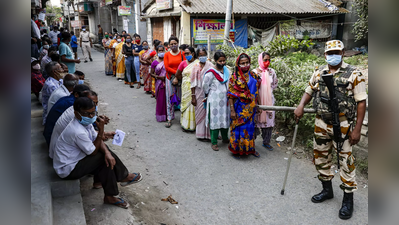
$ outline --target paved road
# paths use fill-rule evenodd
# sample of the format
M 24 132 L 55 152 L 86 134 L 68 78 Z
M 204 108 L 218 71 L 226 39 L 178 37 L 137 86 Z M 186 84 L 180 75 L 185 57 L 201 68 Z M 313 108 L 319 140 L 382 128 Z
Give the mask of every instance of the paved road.
M 237 224 L 321 224 L 368 224 L 368 189 L 361 187 L 355 195 L 355 210 L 353 218 L 348 221 L 339 220 L 338 214 L 343 194 L 339 187 L 340 180 L 338 176 L 333 180 L 335 198 L 324 203 L 315 204 L 310 201 L 311 196 L 321 190 L 321 184 L 316 177 L 316 172 L 311 162 L 301 159 L 293 158 L 285 195 L 280 194 L 287 162 L 286 145 L 271 152 L 261 148 L 256 149 L 262 154 L 260 158 L 250 157 L 240 160 L 233 159 L 226 145 L 221 145 L 221 150 L 217 152 L 213 151 L 208 143 L 197 141 L 194 134 L 182 132 L 179 123 L 180 113 L 176 112 L 176 118 L 171 129 L 164 128 L 164 123 L 158 123 L 155 118 L 155 101 L 141 89 L 132 89 L 117 80 L 104 74 L 103 54 L 94 50 L 92 53 L 94 62 L 82 63 L 76 68 L 85 72 L 87 81 L 99 95 L 99 111 L 111 117 L 111 124 L 105 127 L 107 131 L 119 129 L 127 133 L 122 147 L 114 146 L 110 141 L 106 142 L 119 156 L 131 172 L 141 172 L 144 176 L 143 182 L 127 187 L 120 187 L 121 195 L 128 199 L 131 206 L 128 210 L 102 204 L 103 190 L 91 190 L 92 178 L 82 178 L 82 195 L 88 224 Z M 174 205 L 160 200 L 170 195 L 180 204 Z M 256 145 L 261 147 L 261 140 L 257 140 Z M 79 57 L 83 58 L 79 49 Z

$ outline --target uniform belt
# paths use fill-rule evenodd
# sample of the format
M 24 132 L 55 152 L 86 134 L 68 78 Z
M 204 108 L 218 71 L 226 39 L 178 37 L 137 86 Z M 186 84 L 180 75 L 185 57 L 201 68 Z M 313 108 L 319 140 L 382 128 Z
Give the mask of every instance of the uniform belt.
M 88 41 L 81 41 L 84 42 L 90 42 Z

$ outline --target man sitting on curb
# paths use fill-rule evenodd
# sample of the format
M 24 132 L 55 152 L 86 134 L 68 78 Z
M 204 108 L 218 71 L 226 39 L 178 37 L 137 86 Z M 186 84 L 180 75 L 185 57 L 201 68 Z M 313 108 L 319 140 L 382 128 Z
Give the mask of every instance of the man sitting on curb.
M 90 98 L 82 97 L 75 101 L 74 106 L 74 111 L 75 117 L 68 125 L 59 137 L 54 149 L 54 155 L 53 166 L 58 176 L 64 179 L 79 179 L 88 174 L 93 174 L 98 177 L 102 185 L 104 192 L 104 203 L 115 205 L 122 208 L 128 208 L 129 204 L 119 197 L 114 197 L 119 194 L 117 182 L 120 182 L 121 186 L 126 186 L 141 181 L 142 177 L 140 173 L 129 173 L 127 169 L 121 161 L 104 143 L 102 139 L 104 132 L 104 118 L 101 116 L 97 117 L 95 104 Z M 99 130 L 98 134 L 94 129 L 92 123 L 96 123 Z
M 60 98 L 55 104 L 50 111 L 47 116 L 47 121 L 44 129 L 43 134 L 48 145 L 50 144 L 51 135 L 53 131 L 55 125 L 58 119 L 66 109 L 73 105 L 77 97 L 83 97 L 85 91 L 90 91 L 89 87 L 85 85 L 76 85 L 73 90 L 73 92 L 71 95 Z
M 72 92 L 74 88 L 78 83 L 78 77 L 75 75 L 71 74 L 67 74 L 63 79 L 63 84 L 52 92 L 48 101 L 48 105 L 47 114 L 48 114 L 55 103 L 61 98 L 67 96 L 69 96 Z
M 49 158 L 53 158 L 54 153 L 54 149 L 58 138 L 67 126 L 75 117 L 74 110 L 73 106 L 70 106 L 59 118 L 56 123 L 53 130 L 51 137 L 50 145 L 49 150 Z M 93 91 L 87 91 L 83 92 L 83 97 L 87 97 L 91 99 L 95 104 L 97 107 L 98 103 L 98 94 Z M 93 188 L 98 189 L 102 188 L 101 183 L 97 176 L 94 176 Z M 112 139 L 115 134 L 115 132 L 104 132 L 103 142 L 104 141 L 106 141 L 111 138 Z M 109 120 L 109 118 L 105 116 L 105 124 L 108 124 Z

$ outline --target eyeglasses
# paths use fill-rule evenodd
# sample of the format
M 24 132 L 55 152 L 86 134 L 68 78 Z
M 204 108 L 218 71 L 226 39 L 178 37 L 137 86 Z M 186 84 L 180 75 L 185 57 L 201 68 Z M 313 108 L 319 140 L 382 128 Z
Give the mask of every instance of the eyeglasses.
M 89 113 L 91 112 L 84 112 L 80 113 L 78 112 L 81 116 L 85 116 L 88 117 L 86 116 L 93 118 L 91 117 L 98 116 L 98 112 L 96 111 L 94 112 Z

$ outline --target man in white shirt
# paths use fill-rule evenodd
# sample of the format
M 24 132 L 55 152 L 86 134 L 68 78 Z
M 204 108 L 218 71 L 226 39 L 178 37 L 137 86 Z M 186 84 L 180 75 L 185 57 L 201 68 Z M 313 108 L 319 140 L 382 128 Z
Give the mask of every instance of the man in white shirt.
M 55 28 L 51 31 L 50 31 L 48 36 L 49 36 L 52 42 L 52 46 L 57 47 L 58 47 L 58 35 L 60 32 L 58 31 L 58 27 L 53 27 Z
M 82 26 L 82 31 L 80 34 L 80 46 L 82 49 L 85 62 L 85 63 L 89 62 L 87 60 L 89 57 L 90 61 L 93 61 L 91 57 L 91 49 L 93 46 L 92 41 L 90 37 L 90 32 L 86 31 L 86 27 L 84 26 Z M 83 41 L 83 45 L 82 43 Z
M 54 151 L 53 166 L 58 176 L 64 179 L 78 179 L 89 174 L 93 174 L 98 178 L 102 185 L 105 194 L 104 201 L 105 204 L 111 204 L 123 208 L 128 208 L 129 204 L 121 198 L 115 196 L 119 194 L 117 182 L 121 182 L 121 186 L 126 186 L 141 181 L 142 177 L 141 173 L 129 173 L 127 169 L 121 161 L 104 143 L 102 139 L 104 132 L 105 119 L 101 116 L 97 117 L 95 103 L 90 99 L 86 97 L 81 97 L 76 100 L 74 104 L 74 111 L 75 117 L 68 125 L 58 138 Z M 98 128 L 98 134 L 94 129 L 92 123 L 95 122 Z
M 47 110 L 47 114 L 49 113 L 52 107 L 59 99 L 63 97 L 68 96 L 72 93 L 74 87 L 78 84 L 78 80 L 79 80 L 77 76 L 72 74 L 66 74 L 63 80 L 63 84 L 52 92 L 48 101 Z
M 67 126 L 75 117 L 73 106 L 73 105 L 72 106 L 65 110 L 62 114 L 58 119 L 55 125 L 51 135 L 51 139 L 49 147 L 49 157 L 53 159 L 54 149 L 58 138 Z M 82 93 L 81 92 L 82 97 L 87 97 L 91 99 L 95 104 L 97 107 L 98 103 L 98 96 L 96 92 L 92 91 L 86 91 Z M 103 140 L 105 141 L 111 138 L 115 135 L 115 132 L 104 132 L 104 136 Z M 105 118 L 105 124 L 108 124 L 109 120 L 108 116 L 104 116 Z M 94 182 L 94 186 L 96 186 L 97 182 Z

